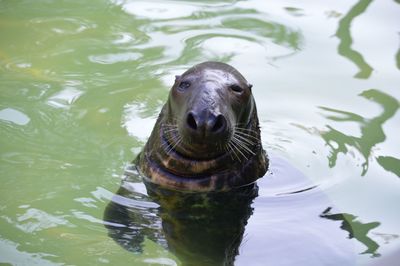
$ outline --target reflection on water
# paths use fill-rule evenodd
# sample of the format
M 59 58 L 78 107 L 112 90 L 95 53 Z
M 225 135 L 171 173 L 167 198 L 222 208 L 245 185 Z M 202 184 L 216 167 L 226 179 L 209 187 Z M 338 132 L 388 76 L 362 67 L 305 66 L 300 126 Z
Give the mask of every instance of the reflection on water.
M 398 50 L 399 51 L 397 51 L 395 59 L 396 61 L 396 65 L 399 70 L 400 70 L 400 46 Z M 400 1 L 398 1 L 399 2 L 400 4 Z
M 385 141 L 386 137 L 383 128 L 383 124 L 395 115 L 399 107 L 399 103 L 394 97 L 375 89 L 371 89 L 363 92 L 359 95 L 365 98 L 380 105 L 383 110 L 378 116 L 371 118 L 365 118 L 358 114 L 326 107 L 321 107 L 319 108 L 332 114 L 326 116 L 327 119 L 337 122 L 352 122 L 357 123 L 360 129 L 361 133 L 359 137 L 343 133 L 329 125 L 326 126 L 328 130 L 317 130 L 326 143 L 327 146 L 329 146 L 331 151 L 328 157 L 330 167 L 335 167 L 337 159 L 339 153 L 347 154 L 349 151 L 348 147 L 351 147 L 357 150 L 362 154 L 364 161 L 362 164 L 362 175 L 366 175 L 369 165 L 369 160 L 372 154 L 372 150 L 376 145 Z M 385 168 L 391 169 L 392 172 L 397 173 L 399 172 L 398 159 L 390 157 L 382 157 L 378 157 L 378 162 Z
M 342 221 L 340 228 L 348 232 L 349 234 L 348 238 L 352 239 L 353 238 L 364 244 L 368 248 L 361 254 L 371 254 L 373 258 L 381 255 L 377 252 L 379 245 L 369 237 L 368 238 L 368 233 L 373 229 L 377 228 L 381 224 L 378 222 L 363 223 L 357 220 L 357 216 L 351 214 L 345 213 L 339 213 L 331 214 L 331 208 L 327 208 L 320 216 L 320 217 L 336 221 Z
M 396 57 L 396 65 L 399 70 L 400 68 L 400 48 L 397 52 Z
M 227 27 L 232 28 L 243 30 L 247 32 L 253 32 L 259 36 L 263 36 L 270 39 L 275 43 L 280 45 L 289 46 L 291 49 L 296 50 L 300 49 L 302 38 L 301 32 L 292 29 L 286 25 L 274 22 L 269 22 L 256 18 L 246 17 L 241 18 L 228 18 L 222 21 L 222 24 Z
M 363 79 L 369 78 L 372 72 L 373 68 L 366 62 L 361 54 L 355 50 L 351 48 L 353 42 L 350 30 L 351 30 L 351 25 L 354 19 L 358 16 L 364 13 L 373 0 L 360 0 L 357 4 L 353 6 L 347 14 L 340 20 L 338 29 L 335 35 L 340 39 L 340 43 L 338 49 L 339 54 L 347 58 L 355 64 L 356 64 L 360 71 L 355 75 L 355 77 Z
M 228 192 L 214 193 L 189 193 L 167 190 L 152 184 L 146 183 L 148 197 L 131 190 L 123 184 L 105 211 L 104 218 L 110 236 L 125 249 L 134 252 L 143 252 L 143 242 L 146 237 L 172 251 L 184 265 L 233 265 L 247 222 L 253 211 L 250 205 L 257 194 L 257 187 L 252 185 Z
M 394 157 L 390 156 L 378 156 L 377 159 L 378 163 L 386 170 L 391 172 L 395 174 L 399 177 L 400 177 L 400 160 Z

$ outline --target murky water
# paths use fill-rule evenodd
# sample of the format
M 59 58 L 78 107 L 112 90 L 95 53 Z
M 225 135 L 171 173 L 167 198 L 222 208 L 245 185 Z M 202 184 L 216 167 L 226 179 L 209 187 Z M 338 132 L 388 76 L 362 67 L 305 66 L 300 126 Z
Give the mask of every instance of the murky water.
M 235 265 L 393 265 L 400 256 L 400 137 L 399 91 L 400 77 L 400 5 L 398 1 L 336 1 L 328 4 L 317 1 L 121 1 L 3 1 L 0 5 L 0 262 L 15 265 L 182 265 L 180 254 L 168 251 L 160 240 L 144 237 L 141 252 L 126 250 L 110 236 L 103 222 L 104 211 L 120 185 L 125 168 L 140 150 L 149 134 L 176 74 L 201 61 L 216 60 L 234 65 L 252 83 L 262 127 L 263 144 L 271 158 L 271 171 L 260 181 L 258 194 L 245 217 L 246 222 Z M 145 199 L 145 187 L 139 182 L 129 185 L 141 200 L 133 201 L 129 198 L 114 198 L 115 202 L 150 213 L 158 205 Z M 162 227 L 156 221 L 155 231 Z

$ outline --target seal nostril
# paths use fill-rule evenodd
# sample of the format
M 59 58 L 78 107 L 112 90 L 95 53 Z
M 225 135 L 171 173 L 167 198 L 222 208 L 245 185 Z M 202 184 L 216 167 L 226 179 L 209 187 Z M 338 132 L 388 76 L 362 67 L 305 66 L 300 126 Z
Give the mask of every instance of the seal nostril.
M 189 113 L 187 117 L 187 125 L 194 130 L 197 130 L 197 124 L 195 119 L 192 113 Z
M 212 132 L 216 132 L 223 128 L 224 128 L 225 124 L 225 119 L 222 115 L 218 115 L 216 119 L 215 123 L 211 130 Z

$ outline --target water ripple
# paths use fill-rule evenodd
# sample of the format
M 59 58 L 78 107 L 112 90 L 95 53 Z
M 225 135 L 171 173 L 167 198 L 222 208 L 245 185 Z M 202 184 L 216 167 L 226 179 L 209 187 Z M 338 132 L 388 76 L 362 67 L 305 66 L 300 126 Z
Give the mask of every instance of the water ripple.
M 159 2 L 155 4 L 154 2 L 134 1 L 136 2 L 130 2 L 123 4 L 122 9 L 126 12 L 133 15 L 150 19 L 168 19 L 182 17 L 190 16 L 192 13 L 198 9 L 195 6 L 182 3 L 164 2 Z
M 32 208 L 28 208 L 24 214 L 18 216 L 17 221 L 16 227 L 27 233 L 31 233 L 54 227 L 62 226 L 66 226 L 73 227 L 73 225 L 66 220 L 64 216 L 58 216 L 52 215 L 44 211 L 38 209 Z
M 125 62 L 138 60 L 138 59 L 143 56 L 139 53 L 131 52 L 128 52 L 124 53 L 105 54 L 101 55 L 93 55 L 89 56 L 89 60 L 94 63 L 105 64 L 112 64 L 121 62 Z
M 91 21 L 80 18 L 76 19 L 68 17 L 56 17 L 50 18 L 42 17 L 40 18 L 35 18 L 30 20 L 29 25 L 37 31 L 48 31 L 49 30 L 55 33 L 62 35 L 73 35 L 81 33 L 89 29 L 97 28 L 97 25 Z
M 0 259 L 2 265 L 3 263 L 7 264 L 10 263 L 10 265 L 44 265 L 42 266 L 66 265 L 63 263 L 57 263 L 45 258 L 53 258 L 57 256 L 51 254 L 45 253 L 36 252 L 32 253 L 21 251 L 21 247 L 20 243 L 16 243 L 5 239 L 0 239 L 0 250 L 2 251 L 2 255 Z
M 68 87 L 58 92 L 50 97 L 47 102 L 50 105 L 56 108 L 68 108 L 84 93 L 72 87 Z
M 221 7 L 216 11 L 212 6 L 202 5 L 187 5 L 168 1 L 156 4 L 138 1 L 140 2 L 126 2 L 122 4 L 124 10 L 128 13 L 153 20 L 151 24 L 146 23 L 137 28 L 149 37 L 147 41 L 134 47 L 135 50 L 161 49 L 162 56 L 144 64 L 161 64 L 182 65 L 188 62 L 202 61 L 206 59 L 211 60 L 232 61 L 234 57 L 246 58 L 250 57 L 256 61 L 260 54 L 265 55 L 265 60 L 274 60 L 292 55 L 302 47 L 302 33 L 294 27 L 284 22 L 279 22 L 274 18 L 250 8 L 238 8 L 231 4 Z M 192 57 L 186 57 L 189 53 Z

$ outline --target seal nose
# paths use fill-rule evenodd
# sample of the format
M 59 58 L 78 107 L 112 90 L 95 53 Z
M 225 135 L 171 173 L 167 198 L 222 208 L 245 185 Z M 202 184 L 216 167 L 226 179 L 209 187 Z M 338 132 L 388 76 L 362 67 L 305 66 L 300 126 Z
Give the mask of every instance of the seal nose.
M 225 132 L 227 128 L 227 124 L 226 119 L 222 114 L 215 115 L 211 113 L 206 112 L 200 113 L 202 114 L 197 114 L 193 112 L 188 112 L 186 120 L 186 126 L 196 134 L 208 136 L 206 135 L 216 135 Z

